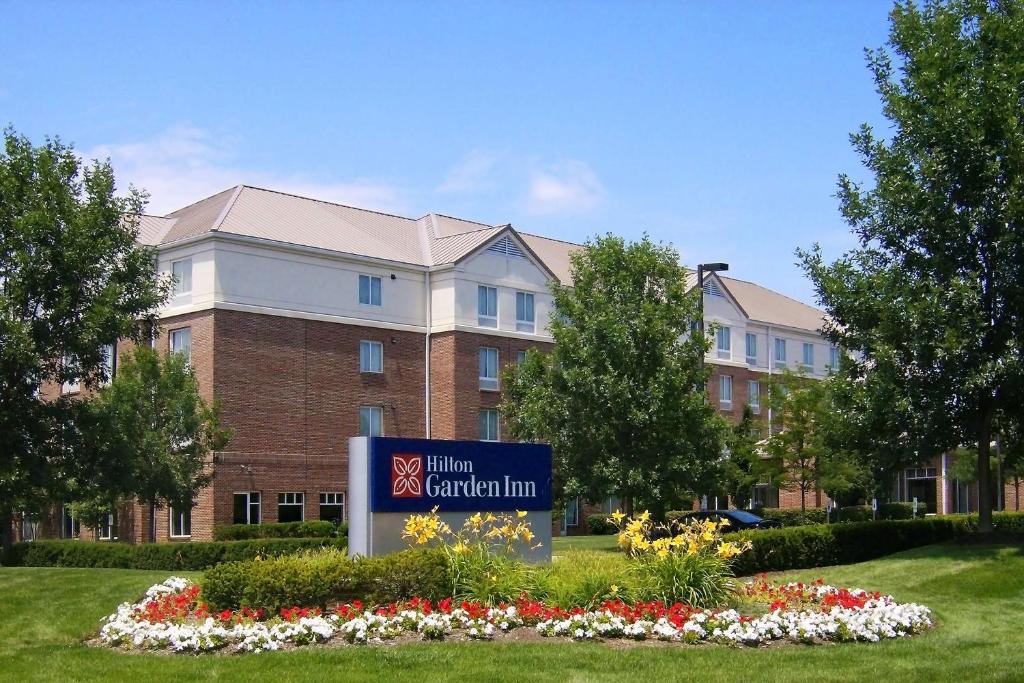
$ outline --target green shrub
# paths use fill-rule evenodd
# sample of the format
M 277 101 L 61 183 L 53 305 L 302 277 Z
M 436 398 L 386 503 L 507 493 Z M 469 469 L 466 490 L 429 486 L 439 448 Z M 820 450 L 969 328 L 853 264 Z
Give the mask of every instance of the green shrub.
M 609 515 L 605 514 L 593 514 L 588 516 L 586 521 L 590 535 L 609 535 L 617 532 L 617 528 L 613 522 L 609 520 Z
M 610 555 L 606 552 L 578 550 L 570 550 L 560 556 L 559 561 L 536 570 L 532 594 L 537 598 L 564 608 L 577 606 L 590 608 L 599 604 L 604 600 L 618 597 L 628 601 L 632 599 L 629 584 L 628 566 L 624 555 Z
M 766 519 L 775 520 L 779 522 L 785 527 L 798 526 L 808 524 L 822 524 L 826 522 L 826 510 L 822 507 L 808 507 L 803 512 L 798 508 L 756 508 L 751 512 Z
M 346 547 L 345 539 L 319 538 L 298 538 L 294 539 L 263 539 L 239 541 L 139 544 L 92 542 L 76 540 L 39 540 L 16 544 L 4 564 L 31 566 L 122 568 L 175 571 L 180 570 L 203 570 L 221 563 L 249 559 L 259 556 L 278 556 L 321 547 Z
M 682 510 L 672 510 L 667 512 L 665 516 L 666 518 L 666 522 L 671 524 L 683 518 L 687 515 L 691 514 L 694 511 L 689 509 Z
M 241 540 L 267 538 L 309 538 L 332 537 L 347 537 L 347 524 L 343 523 L 339 525 L 329 521 L 320 521 L 319 520 L 281 523 L 220 525 L 214 528 L 214 540 Z
M 242 606 L 272 610 L 293 606 L 327 606 L 333 603 L 361 599 L 368 605 L 391 603 L 419 596 L 436 601 L 449 595 L 451 585 L 444 556 L 436 550 L 410 550 L 379 557 L 349 559 L 340 550 L 327 548 L 288 556 L 221 564 L 207 571 L 202 582 L 203 598 L 217 609 L 232 609 Z

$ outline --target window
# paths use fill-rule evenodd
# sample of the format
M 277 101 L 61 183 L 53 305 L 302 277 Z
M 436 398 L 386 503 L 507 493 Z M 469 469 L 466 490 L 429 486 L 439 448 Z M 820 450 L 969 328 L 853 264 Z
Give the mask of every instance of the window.
M 191 257 L 171 262 L 171 273 L 174 280 L 173 293 L 175 297 L 191 293 L 192 289 L 192 262 Z
M 813 343 L 808 343 L 804 342 L 802 346 L 802 364 L 807 369 L 813 369 L 814 365 L 814 347 Z
M 361 305 L 374 306 L 381 306 L 381 285 L 382 281 L 381 277 L 361 274 L 359 277 L 359 302 Z
M 283 492 L 278 494 L 278 522 L 294 522 L 303 521 L 304 517 L 304 492 Z
M 383 373 L 382 359 L 383 351 L 383 345 L 381 342 L 369 341 L 360 341 L 360 373 Z
M 719 327 L 716 333 L 718 357 L 727 359 L 731 357 L 731 328 L 727 327 Z
M 62 393 L 73 393 L 80 391 L 80 380 L 76 377 L 71 377 L 62 383 Z M 62 364 L 65 370 L 70 373 L 74 373 L 77 369 L 77 363 L 75 357 L 66 354 L 63 358 Z
M 117 540 L 117 519 L 115 511 L 111 511 L 106 516 L 101 519 L 99 527 L 97 529 L 97 536 L 98 540 Z
M 103 368 L 104 370 L 104 384 L 109 384 L 114 377 L 116 370 L 116 346 L 113 344 L 108 344 L 103 346 L 101 350 L 104 358 Z
M 233 520 L 235 524 L 259 524 L 261 517 L 261 496 L 260 492 L 243 492 L 234 494 L 234 515 Z
M 837 346 L 831 345 L 829 348 L 829 365 L 830 369 L 834 370 L 838 370 L 839 366 L 839 350 Z
M 610 496 L 604 500 L 602 511 L 606 514 L 612 514 L 617 511 L 620 511 L 622 507 L 621 499 L 616 496 Z
M 567 527 L 577 527 L 579 524 L 579 498 L 575 498 L 567 502 L 564 517 L 564 525 Z
M 172 507 L 169 511 L 170 517 L 170 537 L 191 537 L 191 508 L 184 510 L 177 510 Z
M 527 356 L 527 350 L 518 350 L 516 353 L 516 364 L 521 364 L 526 360 Z
M 191 360 L 191 328 L 182 328 L 170 331 L 170 351 L 173 353 L 179 353 L 184 355 L 186 362 L 190 364 Z
M 757 359 L 757 336 L 753 333 L 746 333 L 745 342 L 745 346 L 746 362 L 750 365 L 756 365 Z
M 384 435 L 382 426 L 383 418 L 383 408 L 375 406 L 362 406 L 359 410 L 359 432 L 360 436 L 366 436 L 371 437 Z
M 483 441 L 500 441 L 498 411 L 494 409 L 485 409 L 480 411 L 479 416 L 479 439 Z
M 478 325 L 483 327 L 497 328 L 497 288 L 480 285 L 478 288 Z
M 748 380 L 748 403 L 754 414 L 760 414 L 759 381 L 755 380 Z
M 720 407 L 724 409 L 730 409 L 732 404 L 733 377 L 729 375 L 720 375 Z
M 534 333 L 535 329 L 534 302 L 534 294 L 523 292 L 516 292 L 516 327 L 517 331 Z
M 781 338 L 775 338 L 774 343 L 775 350 L 774 357 L 776 366 L 786 366 L 786 340 Z
M 479 385 L 480 389 L 493 390 L 498 390 L 498 349 L 490 347 L 480 347 L 479 354 Z
M 343 522 L 345 518 L 344 513 L 345 494 L 341 492 L 328 492 L 319 494 L 319 518 L 323 521 L 330 521 L 337 524 Z
M 525 258 L 525 256 L 520 248 L 509 237 L 505 236 L 488 246 L 486 251 L 510 258 Z
M 74 517 L 72 511 L 68 506 L 64 505 L 62 508 L 62 515 L 61 538 L 68 539 L 79 538 L 80 534 L 80 521 Z

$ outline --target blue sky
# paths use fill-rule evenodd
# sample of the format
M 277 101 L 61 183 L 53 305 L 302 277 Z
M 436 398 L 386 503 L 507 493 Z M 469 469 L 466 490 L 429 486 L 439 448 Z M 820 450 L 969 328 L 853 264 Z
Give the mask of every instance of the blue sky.
M 852 244 L 833 197 L 838 172 L 863 176 L 847 137 L 861 122 L 880 123 L 878 102 L 862 51 L 884 43 L 890 2 L 708 2 L 313 3 L 19 3 L 6 5 L 0 31 L 0 121 L 33 138 L 56 133 L 89 156 L 110 156 L 120 177 L 150 191 L 152 212 L 164 213 L 241 181 L 411 216 L 440 212 L 573 241 L 610 231 L 635 238 L 644 232 L 678 247 L 685 262 L 728 260 L 733 277 L 754 280 L 807 302 L 814 291 L 794 263 L 793 248 L 818 242 L 833 256 Z

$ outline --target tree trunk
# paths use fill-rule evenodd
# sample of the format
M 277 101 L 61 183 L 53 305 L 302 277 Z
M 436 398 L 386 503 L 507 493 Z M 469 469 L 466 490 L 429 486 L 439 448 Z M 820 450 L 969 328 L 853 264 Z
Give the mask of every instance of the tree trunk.
M 0 537 L 2 537 L 2 552 L 0 552 L 0 560 L 8 557 L 13 545 L 13 531 L 12 527 L 13 519 L 13 511 L 5 507 L 0 508 Z
M 986 401 L 981 408 L 978 433 L 978 490 L 979 494 L 978 507 L 979 518 L 977 530 L 981 533 L 989 533 L 993 532 L 990 466 L 990 450 L 992 419 L 991 401 Z

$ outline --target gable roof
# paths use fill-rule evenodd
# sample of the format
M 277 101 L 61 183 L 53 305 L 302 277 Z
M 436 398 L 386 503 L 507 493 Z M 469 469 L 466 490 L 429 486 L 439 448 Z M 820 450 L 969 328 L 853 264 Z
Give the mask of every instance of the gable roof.
M 153 245 L 165 245 L 213 232 L 237 235 L 426 267 L 453 265 L 484 248 L 505 234 L 514 236 L 538 265 L 564 284 L 571 284 L 571 254 L 582 249 L 583 245 L 518 231 L 510 225 L 491 225 L 435 213 L 414 219 L 247 185 L 237 185 L 164 216 L 140 215 L 139 242 Z M 825 316 L 820 310 L 754 283 L 715 275 L 736 303 L 753 321 L 815 331 L 822 329 Z M 697 286 L 695 272 L 687 271 L 687 287 Z

